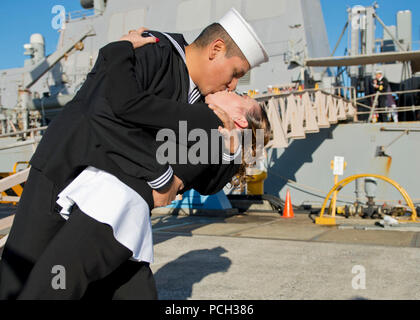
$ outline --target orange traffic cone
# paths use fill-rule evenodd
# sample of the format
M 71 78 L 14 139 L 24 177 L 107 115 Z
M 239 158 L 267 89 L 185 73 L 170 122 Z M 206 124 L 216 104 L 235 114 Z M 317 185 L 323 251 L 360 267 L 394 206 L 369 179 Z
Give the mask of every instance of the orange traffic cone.
M 290 194 L 289 189 L 287 189 L 286 198 L 285 204 L 282 217 L 285 218 L 293 218 L 294 216 L 293 208 L 292 206 Z

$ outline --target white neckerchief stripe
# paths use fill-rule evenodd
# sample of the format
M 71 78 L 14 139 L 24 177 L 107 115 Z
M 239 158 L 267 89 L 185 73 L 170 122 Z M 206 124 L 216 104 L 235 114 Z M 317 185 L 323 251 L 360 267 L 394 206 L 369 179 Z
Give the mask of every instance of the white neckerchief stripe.
M 193 104 L 199 99 L 200 95 L 196 96 L 195 98 L 191 99 L 191 102 L 190 100 L 189 104 Z
M 183 59 L 185 64 L 186 64 L 186 58 L 184 50 L 182 50 L 182 49 L 177 41 L 174 40 L 171 36 L 164 32 L 162 32 L 171 42 L 175 47 L 180 54 Z
M 185 64 L 186 64 L 186 58 L 184 50 L 181 47 L 178 42 L 173 39 L 170 35 L 164 32 L 162 32 L 171 42 L 177 50 L 181 56 Z M 189 104 L 193 104 L 200 96 L 201 95 L 197 87 L 195 87 L 188 95 L 188 100 Z M 197 93 L 197 97 L 196 95 Z
M 189 103 L 192 104 L 199 98 L 201 94 L 200 93 L 198 89 L 196 87 L 191 93 L 189 97 Z
M 192 91 L 190 96 L 191 96 L 192 99 L 194 97 L 200 95 L 200 93 L 197 87 L 195 87 Z

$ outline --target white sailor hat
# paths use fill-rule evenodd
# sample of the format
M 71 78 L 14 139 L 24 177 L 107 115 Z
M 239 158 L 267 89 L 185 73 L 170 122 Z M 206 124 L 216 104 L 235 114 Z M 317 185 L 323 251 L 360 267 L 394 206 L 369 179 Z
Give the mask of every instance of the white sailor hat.
M 230 36 L 237 45 L 246 58 L 252 68 L 259 65 L 264 62 L 268 62 L 268 55 L 261 41 L 253 29 L 245 20 L 239 13 L 235 8 L 231 8 L 218 22 L 225 30 Z
M 383 74 L 383 71 L 381 70 L 376 70 L 376 72 L 374 73 L 379 74 Z

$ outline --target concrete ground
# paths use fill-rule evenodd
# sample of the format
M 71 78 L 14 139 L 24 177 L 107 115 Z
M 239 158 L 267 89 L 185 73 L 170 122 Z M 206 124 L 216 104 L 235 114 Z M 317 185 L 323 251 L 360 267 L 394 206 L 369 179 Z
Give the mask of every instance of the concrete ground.
M 338 219 L 338 226 L 331 227 L 315 225 L 308 213 L 296 213 L 293 219 L 282 219 L 278 213 L 249 212 L 230 216 L 176 216 L 165 213 L 154 212 L 152 218 L 155 260 L 152 266 L 158 289 L 160 299 L 281 299 L 420 299 L 420 226 L 416 224 L 386 228 L 376 227 L 373 220 L 351 219 Z M 1 207 L 0 238 L 7 234 L 12 220 L 11 208 Z
M 375 228 L 372 221 L 368 221 L 370 228 L 363 229 L 355 223 L 356 228 L 330 227 L 315 225 L 307 214 L 295 214 L 294 219 L 284 219 L 275 214 L 270 215 L 250 213 L 226 218 L 186 216 L 153 215 L 155 261 L 152 267 L 156 280 L 160 299 L 420 299 L 420 227 L 404 229 L 408 231 L 397 231 Z M 360 220 L 360 224 L 367 226 L 366 220 Z

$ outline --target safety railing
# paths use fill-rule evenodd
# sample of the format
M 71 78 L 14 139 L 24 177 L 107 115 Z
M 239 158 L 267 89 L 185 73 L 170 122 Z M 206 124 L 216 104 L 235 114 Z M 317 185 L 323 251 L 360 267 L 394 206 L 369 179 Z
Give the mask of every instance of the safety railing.
M 379 92 L 379 91 L 373 94 L 362 96 L 364 97 L 360 97 L 356 98 L 356 101 L 374 97 L 378 95 L 380 96 L 381 95 L 403 94 L 420 93 L 420 89 L 414 89 L 412 90 L 403 90 L 395 91 L 383 92 Z
M 7 177 L 0 179 L 0 201 L 14 202 L 18 202 L 20 198 L 20 196 L 12 196 L 4 195 L 3 192 L 13 187 L 22 183 L 26 182 L 26 181 L 28 177 L 30 168 L 26 168 Z
M 92 9 L 88 9 L 82 10 L 73 11 L 66 13 L 66 22 L 71 22 L 75 20 L 86 19 L 84 18 L 90 17 L 95 15 L 95 11 L 92 7 Z
M 354 120 L 356 115 L 354 104 L 355 94 L 354 88 L 348 87 L 340 87 L 329 90 L 311 89 L 301 90 L 283 93 L 274 93 L 259 95 L 254 97 L 267 111 L 267 115 L 272 128 L 272 138 L 267 147 L 282 148 L 286 148 L 289 144 L 289 139 L 304 139 L 307 133 L 314 133 L 319 132 L 320 128 L 328 128 L 331 124 L 335 124 L 341 121 Z
M 404 95 L 409 94 L 411 95 L 420 93 L 420 89 L 414 89 L 412 90 L 403 90 L 383 92 L 377 92 L 373 94 L 368 95 L 356 98 L 355 101 L 356 106 L 359 106 L 366 109 L 368 111 L 357 111 L 357 115 L 364 115 L 368 114 L 369 116 L 367 120 L 369 122 L 373 121 L 375 114 L 396 114 L 409 111 L 415 112 L 420 110 L 420 106 L 413 105 L 409 106 L 405 106 L 397 105 L 396 104 L 384 107 L 378 107 L 379 101 L 379 96 L 398 95 Z M 360 102 L 362 100 L 372 100 L 371 105 L 370 106 Z M 416 100 L 412 99 L 412 103 Z
M 401 95 L 412 94 L 416 94 L 420 93 L 420 89 L 408 90 L 403 90 L 388 92 L 377 92 L 377 93 L 360 97 L 357 97 L 357 93 L 355 87 L 334 87 L 323 89 L 315 89 L 295 90 L 286 92 L 258 94 L 252 97 L 265 106 L 270 99 L 275 99 L 276 101 L 285 100 L 290 96 L 296 97 L 301 97 L 306 94 L 308 94 L 312 103 L 315 103 L 315 93 L 320 92 L 326 97 L 330 96 L 334 102 L 341 101 L 345 104 L 345 108 L 349 110 L 348 103 L 350 104 L 350 112 L 345 112 L 352 114 L 352 121 L 359 121 L 359 116 L 365 115 L 369 115 L 368 122 L 372 121 L 374 115 L 379 114 L 386 114 L 407 112 L 409 111 L 414 112 L 420 110 L 420 106 L 412 105 L 410 106 L 378 107 L 379 96 L 384 95 L 390 95 L 397 94 Z M 367 105 L 361 102 L 368 99 L 373 99 L 372 106 Z M 334 114 L 329 120 L 330 123 L 335 123 Z M 366 111 L 359 111 L 358 107 L 366 108 Z M 350 120 L 349 116 L 345 119 L 342 116 L 340 120 Z M 325 103 L 328 103 L 329 99 L 325 99 Z M 326 105 L 325 108 L 330 109 Z M 319 112 L 316 116 L 320 116 Z M 333 113 L 335 112 L 333 107 Z
M 14 137 L 12 136 L 20 137 L 24 140 L 22 141 L 13 143 L 8 145 L 0 146 L 0 151 L 3 150 L 9 149 L 16 148 L 28 145 L 33 145 L 34 149 L 34 151 L 41 138 L 41 135 L 37 134 L 35 134 L 39 132 L 47 129 L 47 125 L 42 127 L 36 128 L 32 128 L 27 130 L 19 131 L 12 132 L 4 134 L 0 134 L 0 138 L 9 137 Z
M 319 91 L 331 96 L 345 100 L 345 101 L 355 103 L 356 99 L 356 89 L 353 87 L 340 86 L 338 87 L 324 88 L 296 90 L 277 93 L 266 93 L 253 96 L 253 98 L 259 102 L 267 101 L 272 98 L 277 98 L 286 97 L 290 95 L 301 95 L 306 92 L 310 93 L 314 93 Z

